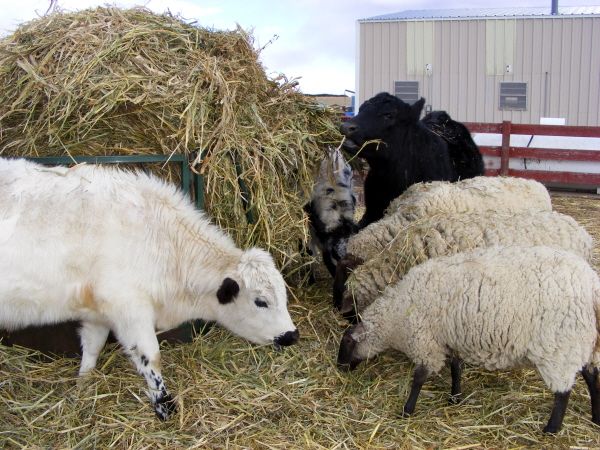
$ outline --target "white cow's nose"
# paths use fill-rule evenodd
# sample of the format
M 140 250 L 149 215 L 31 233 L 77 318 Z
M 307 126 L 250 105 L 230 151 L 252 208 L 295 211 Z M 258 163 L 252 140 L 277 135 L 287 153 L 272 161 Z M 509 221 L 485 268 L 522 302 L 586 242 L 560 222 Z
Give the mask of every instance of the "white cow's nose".
M 299 337 L 299 332 L 296 328 L 294 331 L 290 331 L 286 332 L 281 335 L 277 336 L 274 340 L 275 345 L 280 346 L 289 346 L 294 344 L 298 341 Z

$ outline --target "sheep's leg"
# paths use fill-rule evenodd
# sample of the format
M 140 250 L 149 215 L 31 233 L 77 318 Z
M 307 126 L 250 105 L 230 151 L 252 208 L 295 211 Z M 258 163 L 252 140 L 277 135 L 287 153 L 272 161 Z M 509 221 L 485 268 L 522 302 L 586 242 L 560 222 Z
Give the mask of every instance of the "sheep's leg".
M 343 302 L 344 292 L 346 291 L 346 287 L 345 283 L 352 272 L 355 268 L 364 262 L 363 260 L 351 254 L 348 254 L 339 261 L 336 267 L 336 272 L 334 277 L 333 290 L 333 303 L 335 308 L 341 310 L 343 306 Z
M 323 261 L 327 269 L 332 277 L 334 278 L 336 273 L 336 264 L 333 257 L 332 252 L 328 249 L 323 249 L 322 253 Z
M 451 395 L 449 401 L 450 404 L 458 404 L 462 399 L 461 378 L 463 367 L 463 361 L 459 357 L 453 356 L 450 361 L 451 377 L 452 378 Z
M 159 419 L 164 420 L 168 419 L 177 410 L 175 401 L 166 388 L 161 372 L 159 345 L 151 319 L 142 321 L 133 319 L 129 320 L 121 320 L 119 326 L 115 327 L 117 338 L 136 367 L 137 371 L 144 377 L 147 383 L 152 404 Z
M 80 330 L 79 330 L 82 353 L 79 375 L 83 376 L 87 374 L 95 368 L 99 354 L 104 346 L 109 333 L 109 328 L 103 325 L 91 322 L 84 322 Z
M 600 425 L 600 391 L 598 383 L 599 383 L 599 372 L 598 368 L 592 367 L 587 365 L 582 368 L 581 373 L 587 385 L 590 394 L 592 415 L 592 422 L 596 424 Z
M 407 401 L 404 406 L 402 417 L 410 416 L 414 411 L 417 399 L 422 387 L 428 376 L 429 372 L 425 366 L 421 365 L 415 368 L 410 394 Z
M 546 433 L 554 433 L 558 432 L 561 427 L 571 391 L 569 390 L 565 392 L 554 392 L 554 403 L 550 418 L 546 426 L 543 430 Z

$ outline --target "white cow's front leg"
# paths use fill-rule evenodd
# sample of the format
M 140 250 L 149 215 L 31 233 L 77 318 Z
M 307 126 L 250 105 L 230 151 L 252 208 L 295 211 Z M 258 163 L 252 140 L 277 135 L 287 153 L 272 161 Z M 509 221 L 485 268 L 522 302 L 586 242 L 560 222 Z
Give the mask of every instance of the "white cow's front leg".
M 101 350 L 104 346 L 109 333 L 109 328 L 103 325 L 91 322 L 84 322 L 79 331 L 82 354 L 81 363 L 79 373 L 80 376 L 85 375 L 95 368 L 97 360 Z
M 175 400 L 167 390 L 161 374 L 160 356 L 159 347 L 152 321 L 146 321 L 142 322 L 138 321 L 129 320 L 124 322 L 128 325 L 124 326 L 117 326 L 114 330 L 120 343 L 136 367 L 137 371 L 145 377 L 149 390 L 149 394 L 156 413 L 160 420 L 167 420 L 177 409 Z

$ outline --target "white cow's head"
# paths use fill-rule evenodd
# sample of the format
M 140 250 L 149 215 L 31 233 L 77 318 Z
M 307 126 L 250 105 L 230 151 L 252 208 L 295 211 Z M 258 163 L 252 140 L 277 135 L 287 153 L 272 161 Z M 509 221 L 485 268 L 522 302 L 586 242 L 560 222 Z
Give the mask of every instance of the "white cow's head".
M 217 292 L 217 298 L 221 305 L 218 322 L 234 333 L 254 343 L 261 344 L 273 343 L 277 347 L 295 344 L 299 337 L 298 330 L 294 325 L 287 309 L 287 297 L 285 284 L 281 273 L 277 270 L 270 254 L 260 249 L 254 248 L 244 252 L 240 260 L 235 274 L 225 278 Z

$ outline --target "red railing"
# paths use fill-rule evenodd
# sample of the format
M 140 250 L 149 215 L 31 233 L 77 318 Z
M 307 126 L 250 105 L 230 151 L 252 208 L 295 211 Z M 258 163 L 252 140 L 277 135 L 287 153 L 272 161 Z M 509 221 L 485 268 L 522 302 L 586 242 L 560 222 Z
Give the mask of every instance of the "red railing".
M 582 150 L 522 147 L 512 146 L 510 140 L 511 134 L 541 136 L 584 137 L 600 138 L 600 127 L 585 127 L 525 124 L 516 124 L 507 121 L 500 123 L 463 123 L 473 133 L 489 133 L 502 135 L 502 143 L 500 147 L 494 146 L 480 146 L 480 150 L 483 155 L 500 157 L 500 169 L 486 169 L 486 174 L 491 176 L 498 175 L 507 175 L 534 179 L 544 183 L 559 183 L 573 185 L 583 185 L 600 186 L 600 173 L 586 173 L 543 170 L 518 170 L 509 168 L 509 158 L 530 158 L 543 160 L 600 162 L 600 150 Z

